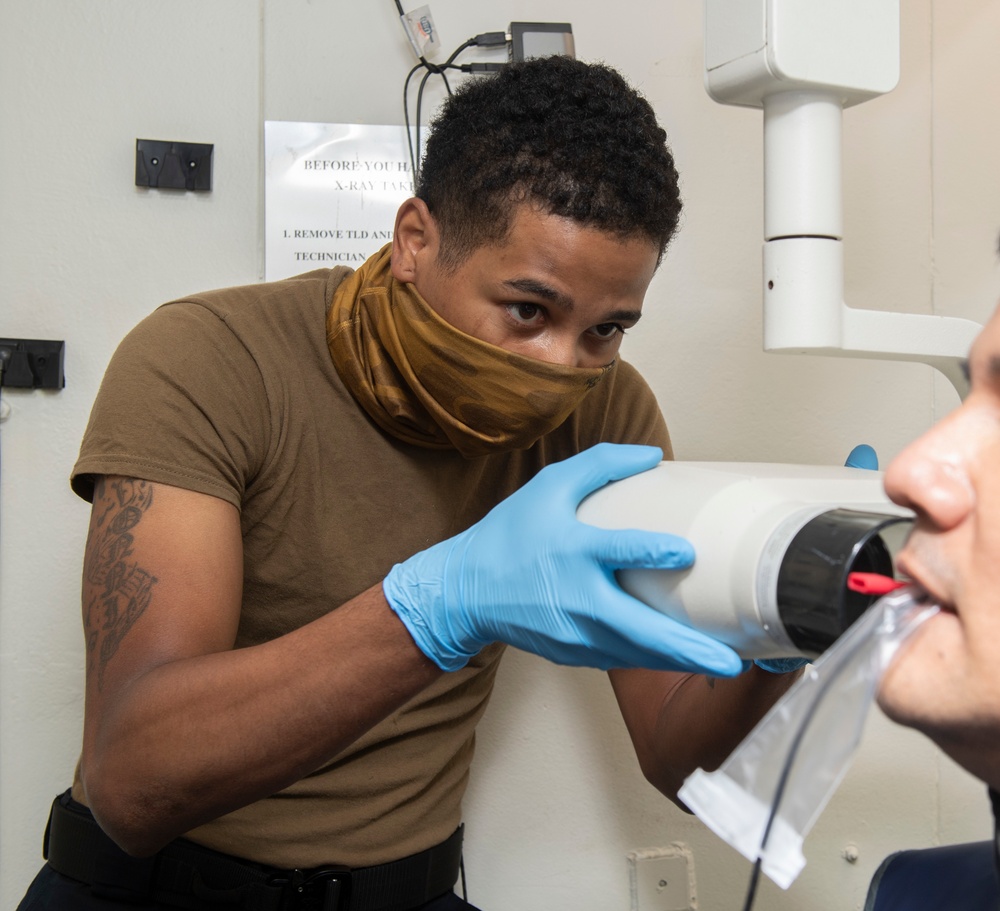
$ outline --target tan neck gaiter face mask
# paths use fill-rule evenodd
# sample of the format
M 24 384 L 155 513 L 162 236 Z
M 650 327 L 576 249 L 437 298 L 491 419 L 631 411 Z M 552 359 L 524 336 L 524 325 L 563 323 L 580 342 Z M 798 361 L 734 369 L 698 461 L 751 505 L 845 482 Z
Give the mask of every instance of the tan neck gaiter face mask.
M 467 458 L 498 452 L 525 449 L 564 422 L 613 365 L 597 368 L 569 368 L 515 354 L 462 333 L 437 314 L 410 284 L 396 281 L 390 271 L 391 244 L 386 246 L 337 287 L 327 319 L 327 340 L 336 371 L 361 406 L 378 426 L 402 441 L 427 448 L 443 449 L 454 448 Z

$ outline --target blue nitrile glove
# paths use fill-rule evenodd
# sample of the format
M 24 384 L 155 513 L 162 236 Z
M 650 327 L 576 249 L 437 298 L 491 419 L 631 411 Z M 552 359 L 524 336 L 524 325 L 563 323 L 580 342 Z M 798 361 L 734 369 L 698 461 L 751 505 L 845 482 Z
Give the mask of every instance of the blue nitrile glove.
M 871 470 L 878 470 L 878 458 L 874 449 L 866 444 L 860 444 L 852 449 L 845 462 L 845 467 L 850 467 Z M 779 658 L 755 660 L 755 664 L 772 673 L 786 673 L 796 670 L 809 662 L 806 658 Z
M 866 444 L 861 444 L 853 448 L 849 454 L 845 463 L 845 467 L 850 467 L 871 470 L 878 470 L 878 458 L 874 449 L 870 446 Z
M 788 657 L 789 658 L 754 659 L 753 663 L 762 669 L 774 674 L 782 674 L 791 672 L 799 669 L 809 662 L 810 659 L 799 657 Z
M 658 447 L 604 444 L 549 466 L 469 529 L 394 566 L 382 584 L 385 596 L 422 651 L 444 671 L 457 670 L 489 643 L 502 641 L 560 664 L 604 668 L 634 667 L 700 672 L 733 677 L 741 671 L 740 658 L 727 646 L 664 615 L 627 594 L 615 581 L 616 568 L 684 569 L 693 564 L 693 549 L 685 539 L 648 531 L 599 529 L 576 519 L 577 506 L 590 493 L 610 482 L 655 467 L 663 457 Z

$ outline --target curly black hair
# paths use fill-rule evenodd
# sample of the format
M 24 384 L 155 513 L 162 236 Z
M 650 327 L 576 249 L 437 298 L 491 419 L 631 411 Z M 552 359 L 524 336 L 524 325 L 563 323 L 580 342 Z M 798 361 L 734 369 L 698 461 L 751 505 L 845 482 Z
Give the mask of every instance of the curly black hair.
M 446 102 L 432 123 L 415 195 L 424 200 L 441 229 L 441 264 L 454 267 L 485 243 L 502 243 L 510 231 L 514 206 L 525 201 L 543 210 L 625 238 L 645 236 L 659 247 L 661 257 L 677 227 L 681 208 L 677 174 L 664 129 L 657 122 L 652 106 L 611 67 L 555 55 L 509 64 L 496 74 L 467 80 Z

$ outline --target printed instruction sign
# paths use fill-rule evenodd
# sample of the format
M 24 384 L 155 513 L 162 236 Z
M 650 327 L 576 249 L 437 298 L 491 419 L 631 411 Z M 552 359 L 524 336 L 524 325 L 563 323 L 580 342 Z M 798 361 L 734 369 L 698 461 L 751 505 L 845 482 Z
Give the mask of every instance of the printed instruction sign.
M 338 264 L 355 268 L 391 240 L 396 212 L 402 202 L 414 194 L 406 127 L 391 125 L 330 124 L 268 120 L 265 124 L 265 279 L 271 281 Z

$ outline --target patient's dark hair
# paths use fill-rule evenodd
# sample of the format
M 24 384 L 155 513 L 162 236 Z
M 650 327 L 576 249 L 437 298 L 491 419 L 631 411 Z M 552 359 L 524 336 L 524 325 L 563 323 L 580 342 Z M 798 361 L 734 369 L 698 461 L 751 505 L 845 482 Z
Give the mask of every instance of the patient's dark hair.
M 509 64 L 496 74 L 467 80 L 447 101 L 433 122 L 419 176 L 417 196 L 425 201 L 441 232 L 441 262 L 446 267 L 457 267 L 471 252 L 488 243 L 502 243 L 509 233 L 514 206 L 525 201 L 542 210 L 624 238 L 646 237 L 663 252 L 677 228 L 681 207 L 677 174 L 664 130 L 660 127 L 650 104 L 616 71 L 602 64 L 589 64 L 561 55 Z

